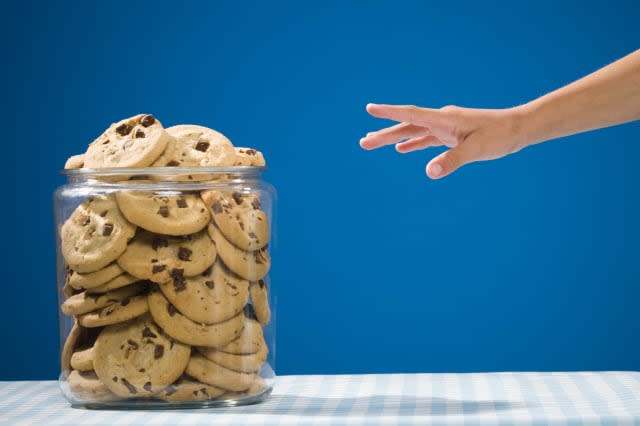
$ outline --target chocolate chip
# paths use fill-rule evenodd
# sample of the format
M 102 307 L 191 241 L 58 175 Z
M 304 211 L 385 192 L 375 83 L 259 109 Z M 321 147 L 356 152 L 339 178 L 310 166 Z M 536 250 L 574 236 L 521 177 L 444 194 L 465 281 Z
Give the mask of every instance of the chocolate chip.
M 252 156 L 257 154 L 257 151 L 253 149 L 248 149 L 243 152 L 249 155 L 253 155 Z
M 146 391 L 150 392 L 151 390 L 152 385 L 150 381 L 146 382 L 143 386 L 143 387 Z
M 171 272 L 171 277 L 173 278 L 174 292 L 178 292 L 182 291 L 186 289 L 186 281 L 184 278 L 183 274 L 184 270 L 182 269 L 174 268 Z
M 240 205 L 241 203 L 242 205 L 243 199 L 242 195 L 238 192 L 233 192 L 232 195 L 232 197 L 236 203 L 236 204 Z
M 130 297 L 127 297 L 125 298 L 120 302 L 121 306 L 127 306 L 130 302 Z
M 248 235 L 251 238 L 257 240 L 257 235 L 253 232 L 249 232 Z
M 152 260 L 151 258 L 151 263 L 157 263 L 158 261 L 158 259 L 154 258 Z
M 179 166 L 180 163 L 174 160 L 169 161 L 166 165 L 168 167 L 175 167 Z
M 264 279 L 263 281 L 262 279 L 258 281 L 258 284 L 261 289 L 265 287 L 266 285 L 264 281 Z
M 240 227 L 243 232 L 245 228 L 244 229 L 244 225 L 243 222 L 240 221 L 238 222 Z
M 130 383 L 124 378 L 121 378 L 121 383 L 126 387 L 131 394 L 135 394 L 137 393 L 137 389 Z
M 180 208 L 187 208 L 188 206 L 186 200 L 183 198 L 179 198 L 176 202 L 177 206 Z
M 124 136 L 128 135 L 132 130 L 132 126 L 126 123 L 123 123 L 114 130 L 119 134 L 119 135 Z
M 209 147 L 209 142 L 205 141 L 200 141 L 196 144 L 195 149 L 202 152 L 206 152 Z
M 170 303 L 168 303 L 167 306 L 167 310 L 170 316 L 174 316 L 177 312 L 176 308 Z
M 130 339 L 128 339 L 127 342 L 131 347 L 132 349 L 137 350 L 139 347 L 138 343 Z
M 169 216 L 169 210 L 167 206 L 162 206 L 158 209 L 157 214 L 159 215 L 166 218 Z
M 169 396 L 176 392 L 178 390 L 176 386 L 172 385 L 169 385 L 166 389 L 165 387 L 165 392 L 166 396 Z
M 82 226 L 85 226 L 89 224 L 90 222 L 90 218 L 89 216 L 85 216 L 83 217 Z
M 118 379 L 117 376 L 113 376 L 112 379 L 113 382 L 117 382 Z
M 108 144 L 109 142 L 110 144 L 110 140 L 108 139 L 103 142 L 101 143 L 104 145 Z
M 151 328 L 145 327 L 142 332 L 142 337 L 145 338 L 145 337 L 150 338 L 155 338 L 159 337 L 149 329 Z
M 257 198 L 252 200 L 251 204 L 254 210 L 256 210 L 260 209 L 260 203 L 258 199 Z
M 109 223 L 105 223 L 103 229 L 102 235 L 105 236 L 110 236 L 113 230 L 114 226 L 113 224 Z
M 154 124 L 155 122 L 155 118 L 151 115 L 145 115 L 145 116 L 141 118 L 140 123 L 142 126 L 147 127 L 148 127 Z
M 235 290 L 237 290 L 237 286 L 229 282 L 226 282 L 225 284 Z
M 145 368 L 141 368 L 138 370 L 141 374 L 142 373 L 146 372 L 146 369 Z
M 161 358 L 164 354 L 164 346 L 162 345 L 155 345 L 154 352 L 154 359 L 157 359 Z
M 156 250 L 160 247 L 168 247 L 168 240 L 165 238 L 159 237 L 161 236 L 154 235 L 152 239 L 152 247 L 155 251 Z
M 178 254 L 178 258 L 183 261 L 191 261 L 192 250 L 184 247 L 179 247 Z
M 209 289 L 214 289 L 215 285 L 214 281 L 208 280 L 210 281 L 206 281 L 205 284 Z
M 222 207 L 219 201 L 215 201 L 212 207 L 213 211 L 213 212 L 217 214 L 222 213 Z
M 166 265 L 162 264 L 158 265 L 153 265 L 152 270 L 152 274 L 156 274 L 161 272 L 165 270 L 166 269 Z

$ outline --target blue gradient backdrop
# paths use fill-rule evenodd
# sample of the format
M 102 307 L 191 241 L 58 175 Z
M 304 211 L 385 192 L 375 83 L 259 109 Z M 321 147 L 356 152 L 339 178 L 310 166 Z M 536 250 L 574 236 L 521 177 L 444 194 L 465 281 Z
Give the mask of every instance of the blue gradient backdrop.
M 154 112 L 165 124 L 200 123 L 221 130 L 239 145 L 254 146 L 266 153 L 270 168 L 266 178 L 279 189 L 279 247 L 271 280 L 278 289 L 277 371 L 281 374 L 307 373 L 530 370 L 640 369 L 640 167 L 640 124 L 634 123 L 541 145 L 500 161 L 471 165 L 441 182 L 427 181 L 423 168 L 434 151 L 401 156 L 391 149 L 364 153 L 357 144 L 364 133 L 387 124 L 365 115 L 366 102 L 406 103 L 437 107 L 449 104 L 496 108 L 522 103 L 594 70 L 639 47 L 638 2 L 323 2 L 187 2 L 183 5 L 138 1 L 132 2 L 1 3 L 3 170 L 2 218 L 4 243 L 0 343 L 0 379 L 57 377 L 58 340 L 51 194 L 64 180 L 57 174 L 67 156 L 79 152 L 112 121 L 140 112 Z

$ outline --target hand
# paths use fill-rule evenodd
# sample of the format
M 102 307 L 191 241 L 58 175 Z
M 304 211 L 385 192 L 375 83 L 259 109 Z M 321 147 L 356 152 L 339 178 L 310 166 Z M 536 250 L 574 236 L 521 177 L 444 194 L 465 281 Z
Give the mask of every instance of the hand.
M 401 123 L 369 134 L 360 140 L 361 147 L 370 150 L 394 143 L 397 152 L 406 153 L 431 147 L 446 146 L 451 148 L 432 159 L 426 167 L 426 174 L 433 179 L 444 177 L 466 164 L 477 161 L 496 159 L 518 151 L 528 145 L 526 138 L 522 135 L 523 107 L 496 110 L 463 108 L 454 106 L 449 106 L 438 109 L 421 108 L 414 106 L 403 106 L 367 104 L 367 112 L 376 117 L 390 119 Z

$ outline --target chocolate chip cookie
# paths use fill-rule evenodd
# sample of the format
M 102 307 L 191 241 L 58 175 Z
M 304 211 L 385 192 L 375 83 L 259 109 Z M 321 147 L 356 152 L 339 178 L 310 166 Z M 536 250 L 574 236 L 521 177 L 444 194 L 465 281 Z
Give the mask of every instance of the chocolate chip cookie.
M 67 299 L 61 306 L 62 312 L 67 315 L 80 315 L 97 310 L 111 304 L 122 302 L 124 299 L 128 299 L 142 292 L 145 288 L 144 283 L 139 283 L 103 293 L 90 293 L 87 291 L 74 295 Z
M 161 123 L 153 115 L 141 114 L 120 121 L 111 125 L 106 131 L 90 144 L 84 156 L 84 168 L 99 168 L 144 167 L 149 166 L 159 158 L 173 138 L 165 131 Z
M 67 276 L 67 283 L 75 289 L 80 290 L 90 289 L 104 284 L 125 273 L 124 270 L 116 263 L 114 262 L 101 269 L 94 272 L 86 273 L 79 273 L 70 269 L 69 270 Z
M 155 397 L 170 402 L 201 401 L 214 399 L 226 392 L 225 390 L 214 386 L 191 379 L 187 376 L 184 376 L 160 392 Z
M 233 166 L 236 158 L 232 143 L 222 134 L 209 128 L 197 125 L 178 125 L 165 129 L 173 138 L 162 155 L 154 162 L 153 167 L 216 167 Z
M 263 154 L 259 151 L 252 148 L 234 147 L 236 155 L 236 159 L 235 166 L 244 166 L 265 167 L 265 160 Z
M 257 194 L 247 193 L 209 190 L 201 192 L 201 196 L 211 213 L 217 226 L 225 237 L 234 245 L 245 251 L 253 251 L 261 249 L 269 243 L 270 229 L 267 214 L 260 209 L 260 203 Z
M 261 280 L 255 281 L 250 284 L 250 293 L 253 307 L 257 319 L 262 325 L 266 325 L 269 323 L 271 316 L 271 312 L 269 302 L 269 298 L 267 284 L 262 278 Z
M 122 399 L 110 391 L 107 387 L 97 376 L 94 371 L 87 371 L 83 372 L 77 371 L 71 371 L 67 378 L 69 389 L 75 398 L 79 398 L 90 402 L 99 401 L 112 401 Z
M 266 345 L 262 345 L 256 354 L 231 354 L 217 350 L 213 348 L 200 348 L 199 352 L 206 358 L 228 369 L 235 371 L 247 373 L 257 373 L 260 369 L 266 360 L 268 353 Z
M 157 283 L 163 283 L 171 280 L 180 282 L 186 277 L 191 277 L 202 273 L 215 261 L 217 251 L 210 237 L 205 230 L 198 233 L 181 237 L 153 234 L 147 231 L 139 230 L 124 252 L 117 260 L 119 265 L 130 274 L 141 279 L 147 279 Z
M 231 391 L 243 391 L 248 389 L 255 380 L 256 375 L 251 373 L 244 373 L 231 370 L 219 365 L 199 354 L 193 354 L 188 363 L 185 371 L 188 375 L 208 384 Z
M 180 313 L 164 296 L 159 290 L 149 292 L 148 301 L 149 309 L 154 320 L 167 334 L 180 341 L 187 344 L 194 345 L 212 347 L 225 345 L 239 336 L 244 324 L 243 320 L 244 315 L 241 313 L 225 321 L 219 323 L 208 325 L 195 322 Z
M 211 224 L 208 227 L 209 234 L 215 243 L 218 255 L 227 267 L 233 272 L 241 277 L 250 281 L 256 281 L 263 278 L 267 273 L 270 267 L 270 258 L 265 248 L 251 252 L 243 250 L 235 246 L 230 242 L 226 238 L 215 225 Z
M 77 317 L 79 324 L 87 328 L 100 327 L 120 323 L 140 316 L 149 311 L 146 294 L 141 294 L 130 298 L 126 298 L 119 302 L 110 304 L 100 309 L 81 315 Z
M 185 316 L 195 322 L 206 324 L 212 324 L 222 322 L 235 316 L 242 311 L 248 300 L 249 294 L 249 282 L 242 279 L 228 270 L 222 263 L 218 261 L 200 275 L 177 281 L 172 281 L 160 285 L 159 287 L 165 297 Z
M 93 351 L 93 347 L 89 347 L 89 348 L 77 351 L 72 354 L 70 361 L 71 368 L 75 370 L 82 371 L 90 371 L 94 370 L 93 363 L 94 355 Z
M 119 207 L 124 216 L 132 223 L 151 232 L 175 236 L 193 234 L 203 229 L 210 222 L 210 215 L 201 198 L 196 195 L 185 194 L 179 195 L 173 195 L 162 193 L 152 193 L 148 191 L 121 191 L 116 193 L 116 198 Z
M 62 254 L 69 267 L 77 272 L 83 273 L 94 272 L 108 265 L 124 252 L 127 246 L 127 242 L 132 238 L 135 232 L 135 226 L 130 223 L 122 216 L 112 195 L 97 195 L 89 198 L 78 206 L 63 225 L 60 231 L 61 247 Z
M 225 345 L 217 347 L 216 350 L 230 354 L 245 355 L 259 353 L 266 345 L 263 330 L 261 326 L 256 319 L 245 314 L 244 322 L 242 331 L 239 336 L 239 337 Z
M 185 370 L 190 357 L 191 351 L 190 347 L 174 340 L 168 336 L 157 326 L 148 314 L 132 321 L 106 327 L 97 338 L 94 349 L 94 365 L 96 374 L 114 394 L 124 397 L 144 397 L 160 392 L 179 378 Z

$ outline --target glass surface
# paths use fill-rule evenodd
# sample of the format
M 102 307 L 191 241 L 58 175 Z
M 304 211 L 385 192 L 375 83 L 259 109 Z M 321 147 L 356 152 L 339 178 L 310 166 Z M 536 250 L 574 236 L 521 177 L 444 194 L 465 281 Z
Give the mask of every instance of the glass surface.
M 240 405 L 262 401 L 271 393 L 275 376 L 275 295 L 269 279 L 275 236 L 274 225 L 275 189 L 261 179 L 262 168 L 252 167 L 214 168 L 80 169 L 63 171 L 69 181 L 54 194 L 56 226 L 58 304 L 61 351 L 60 389 L 72 404 L 95 408 L 184 408 Z

